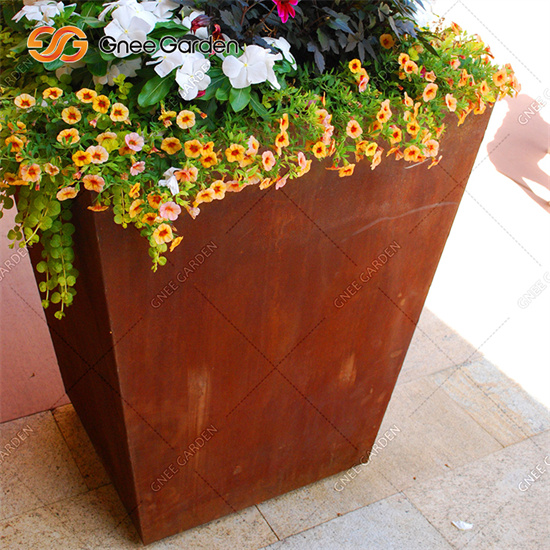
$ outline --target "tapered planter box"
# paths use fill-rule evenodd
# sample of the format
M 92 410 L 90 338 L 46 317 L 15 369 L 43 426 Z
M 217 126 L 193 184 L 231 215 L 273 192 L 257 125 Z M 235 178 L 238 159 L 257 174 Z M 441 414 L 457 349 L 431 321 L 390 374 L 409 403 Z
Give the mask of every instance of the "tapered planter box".
M 65 319 L 58 322 L 48 310 L 48 321 L 66 390 L 145 543 L 153 541 L 206 522 L 347 469 L 365 457 L 374 442 L 411 339 L 489 119 L 489 112 L 469 119 L 458 129 L 454 117 L 442 142 L 442 163 L 428 171 L 428 163 L 406 169 L 403 161 L 386 160 L 373 172 L 367 162 L 357 164 L 354 176 L 342 179 L 318 163 L 309 174 L 279 190 L 251 187 L 205 206 L 198 219 L 184 218 L 177 223 L 184 240 L 158 273 L 152 273 L 146 243 L 135 229 L 116 226 L 109 214 L 86 211 L 86 195 L 75 210 L 78 294 Z M 31 253 L 34 263 L 40 260 L 36 247 Z

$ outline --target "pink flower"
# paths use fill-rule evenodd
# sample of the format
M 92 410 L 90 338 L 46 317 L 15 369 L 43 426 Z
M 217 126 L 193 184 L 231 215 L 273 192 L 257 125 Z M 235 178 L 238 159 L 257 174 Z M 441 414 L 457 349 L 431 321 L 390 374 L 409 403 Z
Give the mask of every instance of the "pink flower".
M 141 151 L 143 147 L 144 143 L 144 138 L 134 132 L 126 135 L 125 137 L 125 141 L 128 148 L 134 151 Z
M 288 179 L 288 175 L 285 176 L 277 180 L 275 188 L 276 190 L 281 188 L 285 186 L 286 184 Z
M 299 0 L 273 0 L 277 6 L 278 13 L 281 19 L 282 23 L 287 23 L 289 16 L 295 18 L 295 10 L 293 6 L 297 5 Z
M 170 201 L 165 203 L 160 206 L 159 211 L 161 217 L 167 220 L 175 221 L 178 217 L 181 212 L 181 207 L 173 201 Z
M 136 162 L 131 166 L 130 170 L 130 174 L 133 176 L 137 175 L 141 173 L 145 170 L 145 162 L 143 161 L 139 161 L 141 162 Z

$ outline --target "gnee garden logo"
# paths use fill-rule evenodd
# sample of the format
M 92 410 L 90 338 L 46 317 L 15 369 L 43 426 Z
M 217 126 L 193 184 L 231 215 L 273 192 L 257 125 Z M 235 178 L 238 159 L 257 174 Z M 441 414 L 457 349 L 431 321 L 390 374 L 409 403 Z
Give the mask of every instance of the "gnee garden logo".
M 82 59 L 87 52 L 89 44 L 86 35 L 83 30 L 75 26 L 66 26 L 57 30 L 50 26 L 42 26 L 33 30 L 27 41 L 27 45 L 30 55 L 36 60 L 42 63 L 48 63 L 59 59 L 66 63 L 73 63 Z M 43 42 L 38 38 L 43 35 L 53 35 L 51 41 L 44 51 L 38 52 L 37 50 L 43 48 Z M 69 55 L 64 53 L 65 48 L 72 39 L 72 45 L 78 52 Z

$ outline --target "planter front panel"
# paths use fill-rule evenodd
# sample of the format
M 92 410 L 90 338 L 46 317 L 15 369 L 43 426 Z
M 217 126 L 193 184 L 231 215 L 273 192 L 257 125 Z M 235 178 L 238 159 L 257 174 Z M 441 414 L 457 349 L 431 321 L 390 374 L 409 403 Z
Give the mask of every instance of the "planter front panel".
M 64 321 L 49 320 L 67 391 L 146 543 L 211 520 L 349 468 L 367 454 L 373 444 L 394 387 L 488 121 L 489 113 L 468 119 L 461 128 L 451 127 L 441 146 L 442 163 L 428 171 L 427 164 L 406 169 L 404 163 L 386 160 L 373 172 L 367 163 L 357 164 L 354 176 L 344 179 L 314 163 L 311 173 L 279 190 L 252 187 L 205 206 L 197 220 L 182 219 L 178 226 L 184 239 L 165 267 L 152 274 L 146 244 L 135 230 L 115 227 L 109 214 L 93 214 L 83 209 L 76 214 L 80 277 L 77 298 Z

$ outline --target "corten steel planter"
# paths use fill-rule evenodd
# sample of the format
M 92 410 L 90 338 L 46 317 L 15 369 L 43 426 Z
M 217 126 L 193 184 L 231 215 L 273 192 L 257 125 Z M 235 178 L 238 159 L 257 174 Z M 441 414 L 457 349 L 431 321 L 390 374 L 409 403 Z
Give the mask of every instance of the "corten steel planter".
M 357 164 L 354 176 L 343 179 L 314 162 L 311 173 L 279 190 L 251 187 L 205 206 L 196 221 L 184 215 L 178 222 L 183 241 L 158 273 L 152 273 L 146 243 L 135 229 L 116 226 L 108 213 L 92 213 L 84 208 L 89 197 L 83 196 L 75 211 L 77 264 L 80 274 L 75 302 L 61 323 L 47 310 L 48 321 L 66 390 L 145 543 L 185 530 L 344 470 L 358 463 L 373 446 L 489 119 L 489 112 L 482 116 L 472 116 L 458 129 L 454 116 L 442 144 L 442 163 L 428 171 L 426 163 L 406 170 L 404 162 L 386 160 L 373 172 L 367 162 Z M 39 261 L 39 249 L 32 250 L 33 262 Z

